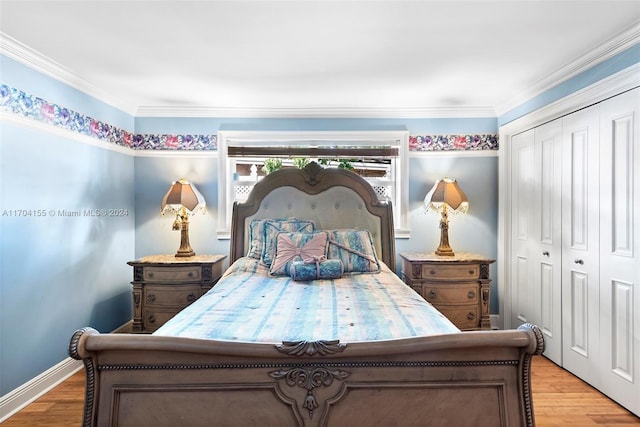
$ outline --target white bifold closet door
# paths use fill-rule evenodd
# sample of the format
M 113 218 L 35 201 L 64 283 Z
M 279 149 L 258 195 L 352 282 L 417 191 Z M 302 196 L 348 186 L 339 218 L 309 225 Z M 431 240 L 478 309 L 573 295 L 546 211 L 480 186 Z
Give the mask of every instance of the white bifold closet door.
M 528 322 L 539 324 L 545 336 L 547 357 L 600 390 L 636 414 L 640 416 L 640 87 L 512 136 L 509 162 L 511 171 L 510 207 L 511 211 L 509 274 L 511 290 L 511 327 Z
M 563 365 L 567 369 L 591 384 L 597 377 L 598 373 L 594 367 L 598 361 L 599 331 L 599 223 L 600 219 L 599 180 L 600 135 L 599 126 L 599 110 L 597 105 L 569 115 L 562 119 L 562 262 Z
M 636 414 L 640 414 L 640 143 L 640 89 L 635 89 L 563 118 L 562 221 L 562 293 L 563 339 L 562 366 L 611 397 Z
M 640 87 L 636 89 L 603 102 L 600 109 L 600 203 L 602 207 L 600 214 L 600 323 L 599 327 L 600 343 L 600 389 L 640 416 L 640 116 Z
M 545 337 L 545 356 L 558 364 L 562 364 L 561 247 L 561 188 L 560 184 L 561 160 L 561 122 L 557 120 L 512 137 L 511 217 L 512 221 L 511 239 L 512 249 L 511 255 L 512 311 L 511 325 L 515 327 L 526 322 L 534 323 L 540 327 Z

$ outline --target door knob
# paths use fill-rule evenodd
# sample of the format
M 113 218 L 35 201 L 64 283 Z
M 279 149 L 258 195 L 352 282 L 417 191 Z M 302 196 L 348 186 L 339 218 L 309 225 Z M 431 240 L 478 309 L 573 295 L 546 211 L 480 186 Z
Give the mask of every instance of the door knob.
M 542 254 L 543 255 L 548 257 L 550 255 L 548 251 L 543 251 Z
M 582 259 L 576 259 L 575 258 L 574 263 L 578 264 L 583 265 L 584 263 Z

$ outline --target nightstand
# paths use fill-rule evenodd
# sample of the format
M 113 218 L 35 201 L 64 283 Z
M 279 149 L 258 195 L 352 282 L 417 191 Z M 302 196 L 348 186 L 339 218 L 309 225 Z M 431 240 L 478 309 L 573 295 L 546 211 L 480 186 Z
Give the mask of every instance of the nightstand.
M 132 332 L 153 332 L 180 311 L 212 288 L 222 275 L 224 255 L 199 255 L 183 258 L 179 258 L 172 255 L 152 255 L 127 263 L 133 267 L 133 323 Z
M 461 330 L 490 329 L 490 274 L 489 265 L 495 261 L 479 255 L 468 253 L 458 253 L 454 256 L 439 256 L 432 253 L 406 253 L 400 255 L 403 260 L 402 269 L 402 275 L 403 281 L 421 295 L 447 317 Z

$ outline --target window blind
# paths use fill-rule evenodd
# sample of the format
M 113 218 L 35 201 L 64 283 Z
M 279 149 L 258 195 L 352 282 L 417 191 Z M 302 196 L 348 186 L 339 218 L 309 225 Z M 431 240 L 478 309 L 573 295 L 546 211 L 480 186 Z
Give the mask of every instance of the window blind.
M 349 158 L 372 157 L 398 157 L 399 153 L 398 147 L 390 147 L 356 146 L 358 147 L 342 146 L 333 147 L 327 146 L 309 147 L 299 146 L 228 146 L 228 151 L 227 155 L 230 157 L 281 157 L 290 158 L 301 157 L 324 158 Z

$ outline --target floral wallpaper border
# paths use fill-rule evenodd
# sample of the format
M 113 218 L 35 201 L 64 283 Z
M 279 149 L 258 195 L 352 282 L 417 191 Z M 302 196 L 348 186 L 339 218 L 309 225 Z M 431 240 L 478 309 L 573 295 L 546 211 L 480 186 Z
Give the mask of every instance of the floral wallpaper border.
M 183 135 L 161 134 L 136 134 L 66 108 L 0 83 L 0 111 L 8 112 L 84 135 L 95 138 L 108 143 L 137 150 L 169 150 L 192 151 L 217 151 L 217 135 Z
M 88 116 L 50 102 L 7 85 L 0 83 L 0 111 L 8 112 L 84 135 L 95 138 L 108 143 L 137 150 L 213 151 L 217 151 L 217 134 L 209 135 L 135 134 Z M 466 151 L 497 150 L 499 146 L 498 141 L 498 136 L 494 134 L 478 134 L 476 135 L 432 135 L 410 136 L 409 141 L 409 150 L 417 152 L 442 151 Z
M 409 150 L 421 152 L 434 151 L 468 151 L 491 150 L 498 150 L 499 146 L 498 139 L 498 135 L 492 134 L 480 134 L 476 135 L 439 135 L 409 136 Z

